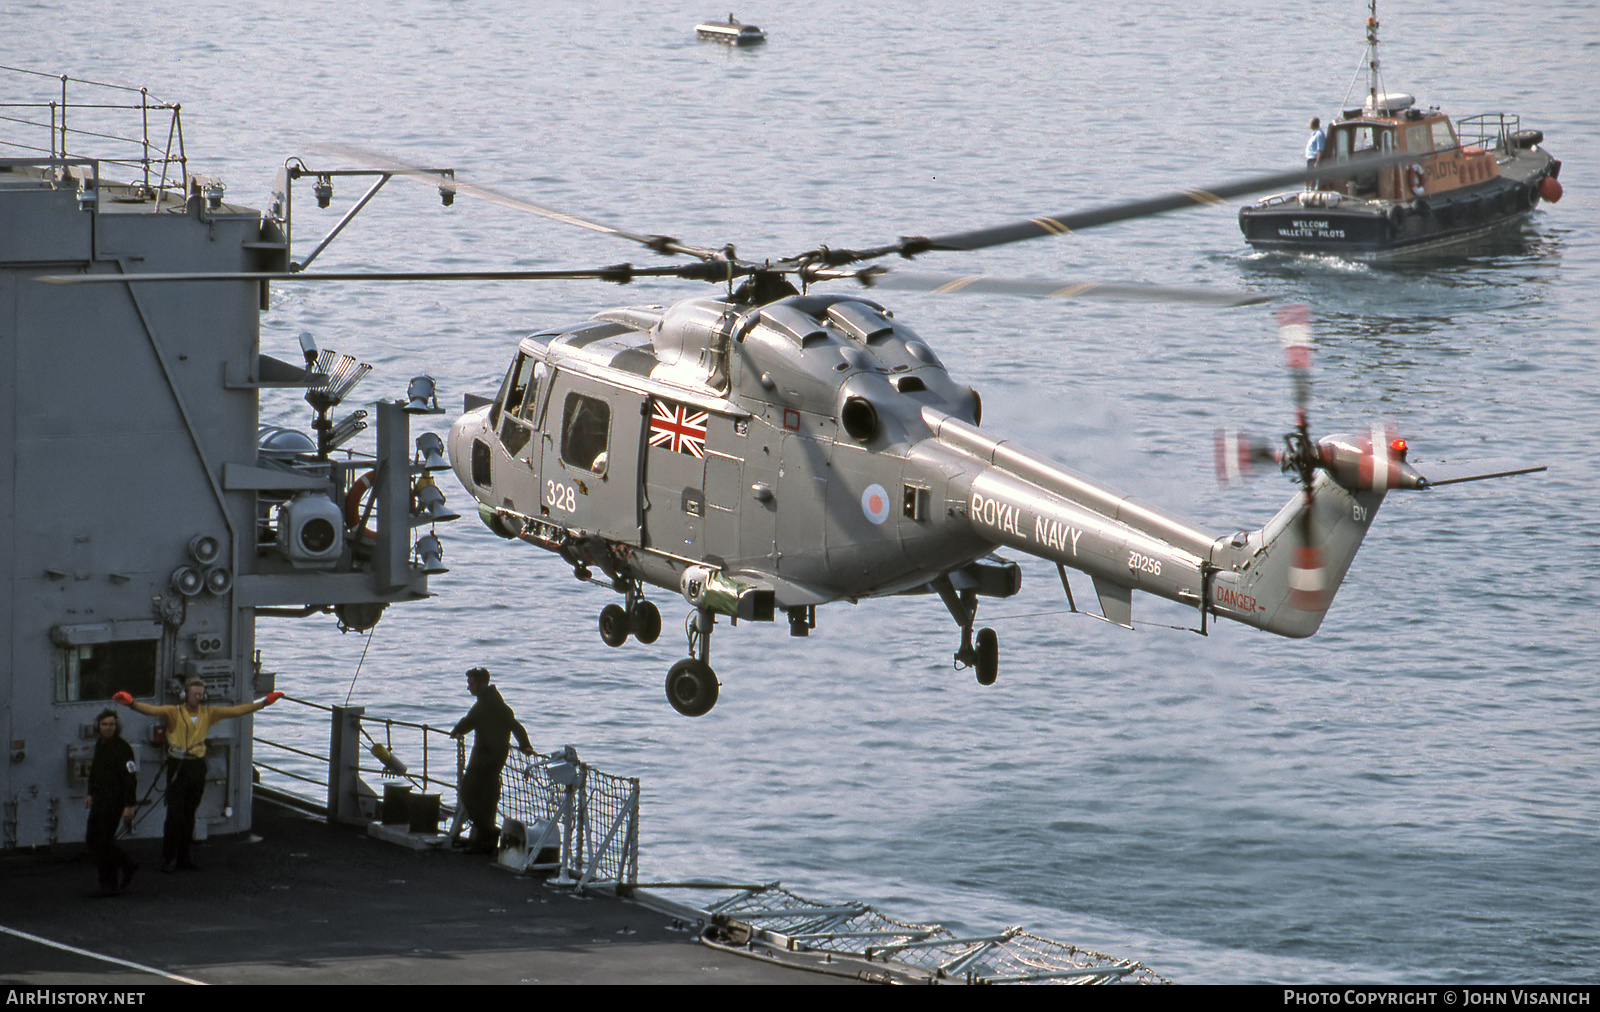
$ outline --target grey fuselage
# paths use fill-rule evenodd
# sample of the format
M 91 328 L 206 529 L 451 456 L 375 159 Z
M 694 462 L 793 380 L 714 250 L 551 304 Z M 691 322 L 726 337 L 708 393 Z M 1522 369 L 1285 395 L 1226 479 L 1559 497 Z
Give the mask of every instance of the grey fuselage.
M 856 296 L 804 294 L 753 308 L 718 298 L 693 299 L 667 307 L 624 309 L 524 340 L 496 399 L 464 414 L 450 432 L 452 464 L 492 528 L 618 575 L 680 591 L 686 570 L 696 566 L 770 592 L 777 610 L 920 590 L 1005 545 L 1090 574 L 1107 618 L 1131 625 L 1131 590 L 1138 589 L 1287 635 L 1314 633 L 1323 613 L 1287 607 L 1288 547 L 1273 547 L 1303 507 L 1298 497 L 1261 531 L 1224 537 L 1126 497 L 1084 476 L 979 430 L 977 392 L 952 380 L 927 343 L 876 304 Z M 1319 532 L 1328 538 L 1328 574 L 1334 584 L 1343 575 L 1383 493 L 1350 492 L 1323 476 L 1314 508 Z

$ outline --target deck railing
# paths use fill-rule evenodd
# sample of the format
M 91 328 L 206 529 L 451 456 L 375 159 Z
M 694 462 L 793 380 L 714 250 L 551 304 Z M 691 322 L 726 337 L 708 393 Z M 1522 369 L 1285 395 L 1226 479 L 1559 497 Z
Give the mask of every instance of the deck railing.
M 1459 119 L 1455 124 L 1458 143 L 1464 147 L 1473 146 L 1503 152 L 1510 152 L 1513 146 L 1512 138 L 1520 132 L 1520 118 L 1517 114 L 1494 113 L 1484 113 Z
M 83 152 L 92 147 L 95 161 L 130 175 L 126 181 L 149 192 L 168 190 L 181 196 L 188 191 L 188 178 L 180 105 L 155 99 L 147 90 L 6 66 L 0 66 L 0 139 L 0 156 L 49 163 L 88 157 Z
M 374 821 L 385 784 L 404 784 L 420 795 L 437 795 L 441 812 L 451 819 L 450 831 L 459 831 L 464 816 L 456 789 L 467 763 L 466 742 L 451 738 L 446 728 L 371 714 L 358 707 L 331 706 L 286 695 L 282 702 L 325 713 L 330 737 L 320 749 L 273 733 L 275 721 L 256 719 L 254 768 L 315 789 L 327 804 L 309 799 L 307 789 L 278 790 L 326 814 L 331 821 Z M 583 763 L 570 747 L 554 755 L 513 753 L 502 772 L 498 819 L 504 830 L 521 837 L 531 859 L 525 870 L 552 870 L 581 889 L 600 886 L 627 888 L 638 882 L 639 779 L 612 776 Z M 538 861 L 547 850 L 557 850 L 556 861 Z

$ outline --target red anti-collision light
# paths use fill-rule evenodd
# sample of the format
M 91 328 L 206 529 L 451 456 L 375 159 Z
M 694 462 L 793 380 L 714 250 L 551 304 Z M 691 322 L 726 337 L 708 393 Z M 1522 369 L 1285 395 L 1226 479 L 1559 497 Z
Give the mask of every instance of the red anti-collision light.
M 1390 444 L 1391 455 L 1398 460 L 1405 461 L 1408 449 L 1405 439 L 1396 437 L 1392 440 Z

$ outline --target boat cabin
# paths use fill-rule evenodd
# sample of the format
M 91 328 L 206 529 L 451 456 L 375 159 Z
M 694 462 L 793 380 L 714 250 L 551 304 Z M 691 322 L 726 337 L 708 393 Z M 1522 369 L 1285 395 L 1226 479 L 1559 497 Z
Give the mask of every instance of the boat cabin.
M 699 39 L 715 41 L 734 46 L 745 46 L 764 42 L 766 38 L 764 31 L 755 25 L 743 24 L 735 19 L 731 12 L 726 22 L 708 21 L 695 26 Z
M 1500 173 L 1494 155 L 1477 144 L 1462 145 L 1448 117 L 1436 110 L 1424 111 L 1414 108 L 1410 95 L 1379 95 L 1362 108 L 1346 110 L 1342 118 L 1330 126 L 1322 161 L 1355 167 L 1363 159 L 1403 152 L 1414 155 L 1416 159 L 1390 168 L 1320 181 L 1319 189 L 1370 199 L 1404 201 L 1468 186 L 1497 177 Z

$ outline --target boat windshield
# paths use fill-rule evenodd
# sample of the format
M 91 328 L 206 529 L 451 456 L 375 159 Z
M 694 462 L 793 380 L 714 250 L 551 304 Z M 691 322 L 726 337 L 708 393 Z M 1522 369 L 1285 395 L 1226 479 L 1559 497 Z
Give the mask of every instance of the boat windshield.
M 1431 126 L 1433 145 L 1436 150 L 1446 150 L 1457 146 L 1457 141 L 1448 119 L 1441 118 L 1432 122 Z
M 1338 124 L 1334 130 L 1331 143 L 1334 159 L 1340 161 L 1364 155 L 1396 150 L 1394 128 L 1389 124 L 1363 123 Z

